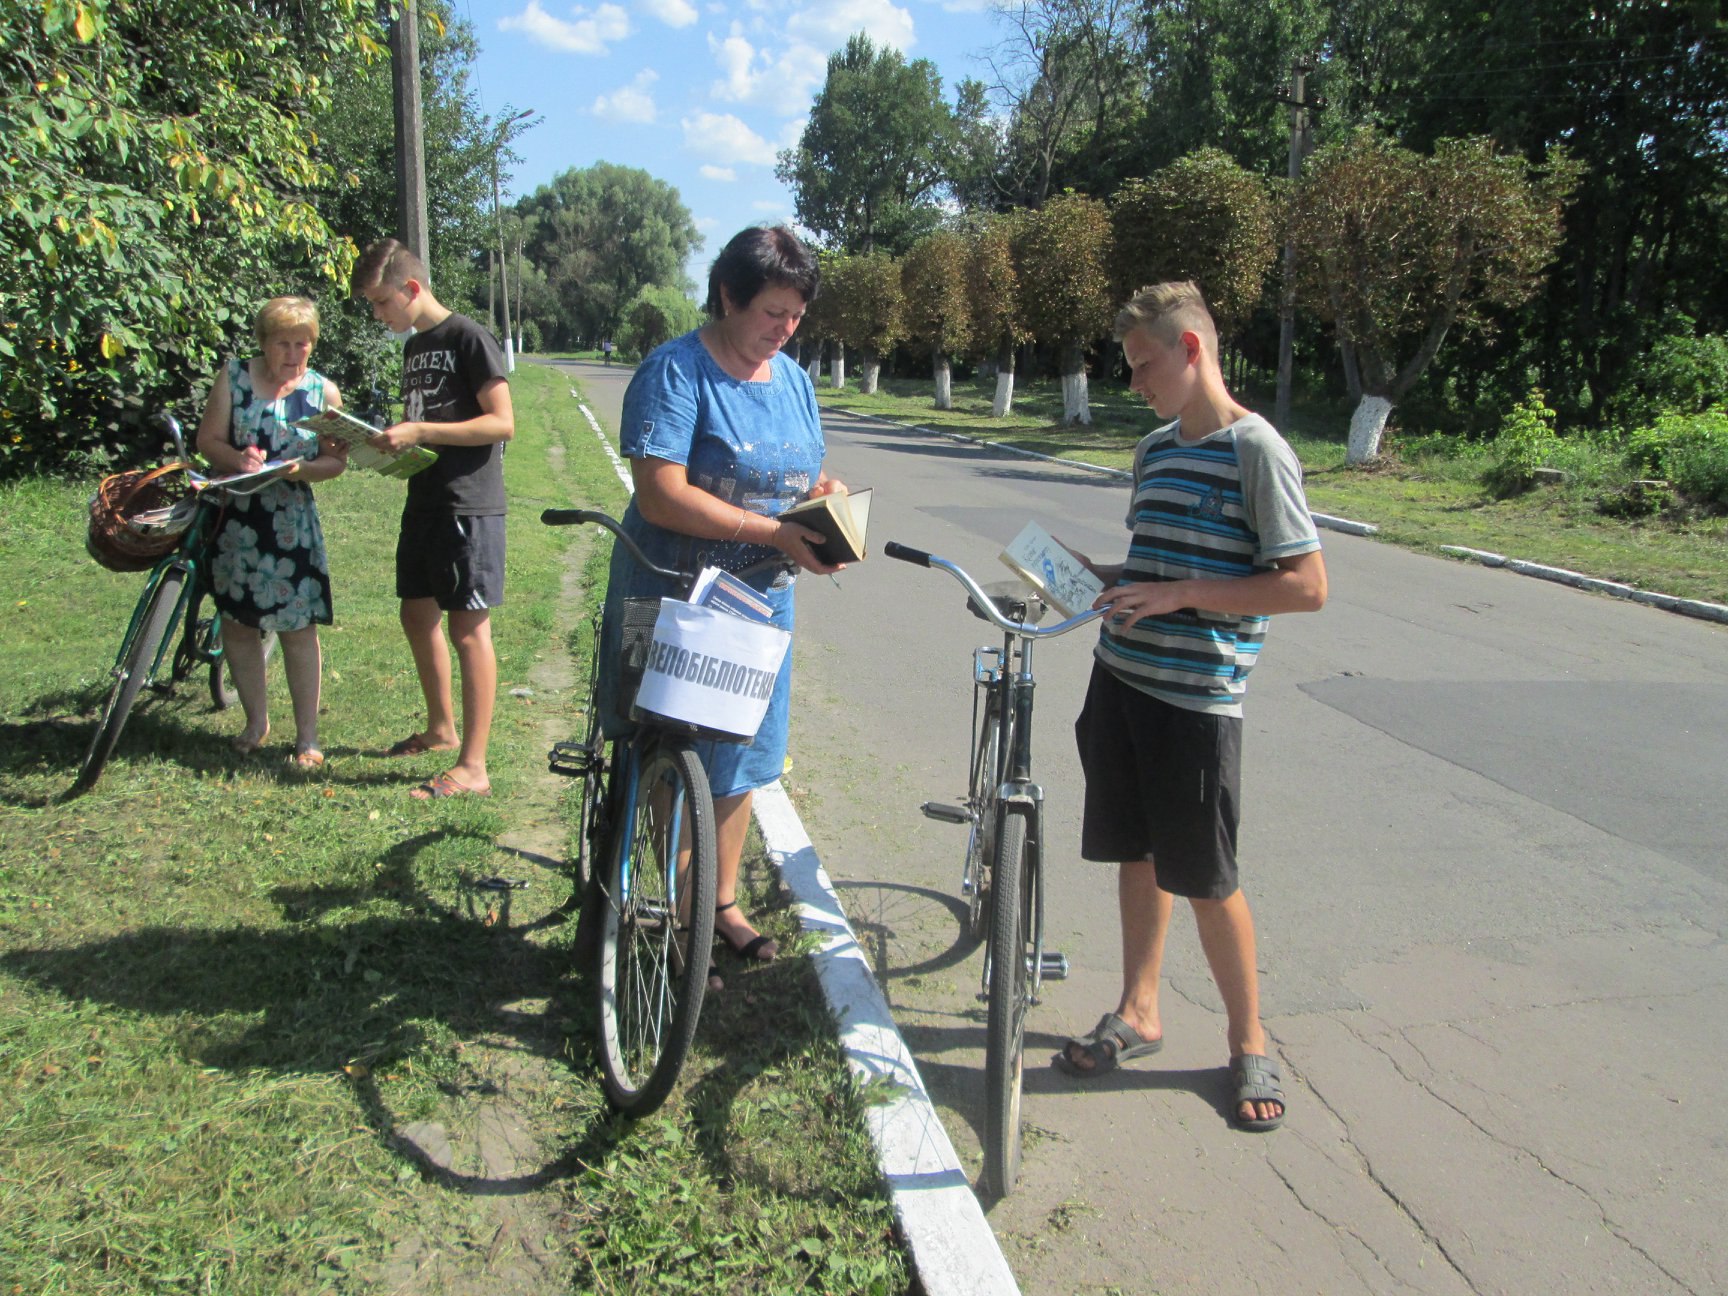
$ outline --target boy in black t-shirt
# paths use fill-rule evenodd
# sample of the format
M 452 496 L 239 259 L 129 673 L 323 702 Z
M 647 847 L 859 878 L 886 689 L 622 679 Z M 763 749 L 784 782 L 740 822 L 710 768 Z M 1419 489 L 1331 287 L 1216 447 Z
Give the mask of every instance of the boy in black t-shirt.
M 354 268 L 350 289 L 370 303 L 375 317 L 397 334 L 413 332 L 405 344 L 402 386 L 405 419 L 377 434 L 373 444 L 392 451 L 416 444 L 434 447 L 439 462 L 409 478 L 396 557 L 396 582 L 403 624 L 428 708 L 426 727 L 388 749 L 391 756 L 417 755 L 432 750 L 458 750 L 455 766 L 412 791 L 420 799 L 491 792 L 486 757 L 496 686 L 496 661 L 491 637 L 490 610 L 503 602 L 506 509 L 502 473 L 503 444 L 514 437 L 513 413 L 504 359 L 494 336 L 477 323 L 444 307 L 429 290 L 424 263 L 396 239 L 384 239 L 368 248 Z M 462 727 L 458 735 L 452 702 L 450 662 L 443 631 L 445 615 L 462 674 Z

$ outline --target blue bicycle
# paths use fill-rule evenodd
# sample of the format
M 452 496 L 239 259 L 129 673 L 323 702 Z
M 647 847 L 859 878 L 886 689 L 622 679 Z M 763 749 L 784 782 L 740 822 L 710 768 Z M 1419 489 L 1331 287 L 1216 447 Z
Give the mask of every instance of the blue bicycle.
M 707 982 L 716 898 L 717 856 L 712 793 L 695 742 L 738 738 L 635 709 L 632 699 L 645 667 L 661 600 L 625 600 L 619 697 L 605 700 L 599 695 L 600 631 L 598 615 L 592 626 L 594 651 L 587 697 L 585 737 L 558 744 L 549 753 L 550 769 L 582 781 L 573 873 L 582 913 L 576 949 L 592 943 L 598 954 L 595 985 L 600 1023 L 602 1085 L 613 1108 L 635 1117 L 655 1111 L 671 1092 L 694 1039 Z M 595 524 L 612 531 L 639 563 L 688 591 L 696 574 L 668 570 L 652 564 L 614 518 L 596 511 L 551 509 L 541 515 L 545 525 Z M 636 726 L 627 736 L 607 740 L 601 727 L 605 705 L 616 705 Z

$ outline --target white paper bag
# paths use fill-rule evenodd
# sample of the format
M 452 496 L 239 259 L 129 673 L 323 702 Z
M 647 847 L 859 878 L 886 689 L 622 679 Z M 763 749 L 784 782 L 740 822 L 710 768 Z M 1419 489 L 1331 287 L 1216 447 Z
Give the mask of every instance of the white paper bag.
M 637 709 L 730 734 L 753 738 L 764 718 L 779 670 L 792 638 L 786 631 L 708 607 L 665 598 L 661 605 L 636 698 Z

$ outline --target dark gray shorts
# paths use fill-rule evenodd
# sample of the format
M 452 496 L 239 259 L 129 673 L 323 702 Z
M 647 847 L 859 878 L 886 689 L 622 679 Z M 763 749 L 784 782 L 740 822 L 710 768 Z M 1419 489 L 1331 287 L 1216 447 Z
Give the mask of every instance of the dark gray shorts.
M 1236 850 L 1240 788 L 1241 719 L 1178 708 L 1125 683 L 1096 662 L 1084 706 L 1074 728 L 1086 781 L 1081 852 L 1086 860 L 1117 863 L 1152 858 L 1161 890 L 1189 898 L 1226 899 L 1238 889 Z
M 442 611 L 480 611 L 502 606 L 504 599 L 505 550 L 505 517 L 501 515 L 472 516 L 404 514 L 396 556 L 396 594 L 399 599 L 433 599 Z

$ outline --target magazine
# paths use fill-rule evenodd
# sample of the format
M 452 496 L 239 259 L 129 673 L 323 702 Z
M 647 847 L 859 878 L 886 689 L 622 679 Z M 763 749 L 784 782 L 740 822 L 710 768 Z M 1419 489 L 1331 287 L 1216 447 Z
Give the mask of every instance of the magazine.
M 382 451 L 369 443 L 379 430 L 341 410 L 326 409 L 313 416 L 295 421 L 294 426 L 334 441 L 340 441 L 349 447 L 348 463 L 352 467 L 373 471 L 387 477 L 406 478 L 437 462 L 437 453 L 423 446 L 411 446 L 395 452 Z

